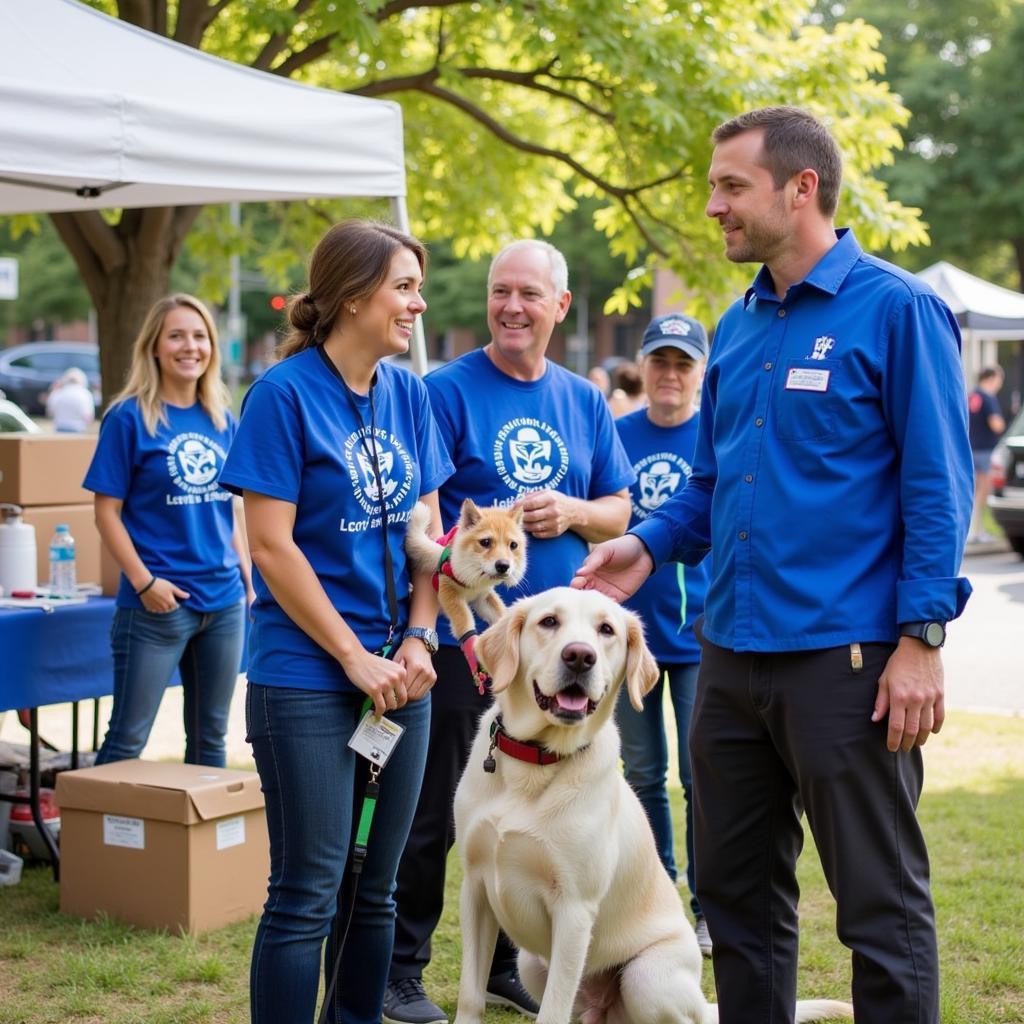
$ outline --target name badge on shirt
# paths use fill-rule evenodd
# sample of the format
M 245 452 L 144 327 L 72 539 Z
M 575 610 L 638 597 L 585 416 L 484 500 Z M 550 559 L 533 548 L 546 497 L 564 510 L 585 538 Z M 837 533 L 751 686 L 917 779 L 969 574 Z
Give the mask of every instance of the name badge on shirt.
M 792 390 L 816 392 L 827 392 L 831 371 L 826 369 L 816 369 L 793 367 L 788 372 L 785 386 L 786 390 Z
M 372 710 L 366 712 L 348 743 L 349 747 L 383 768 L 404 732 L 404 727 L 383 717 L 376 718 Z

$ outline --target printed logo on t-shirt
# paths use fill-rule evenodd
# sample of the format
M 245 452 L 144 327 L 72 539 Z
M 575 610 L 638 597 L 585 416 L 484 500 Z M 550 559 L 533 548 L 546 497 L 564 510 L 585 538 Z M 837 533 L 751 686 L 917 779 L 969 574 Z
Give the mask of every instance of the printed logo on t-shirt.
M 218 487 L 217 478 L 226 456 L 224 448 L 214 440 L 195 432 L 185 432 L 175 436 L 168 444 L 166 462 L 171 482 L 185 494 L 167 494 L 167 505 L 181 505 L 196 504 L 206 501 L 231 500 L 231 495 Z
M 412 458 L 399 440 L 387 430 L 380 428 L 371 436 L 371 428 L 364 427 L 346 437 L 343 448 L 351 484 L 357 500 L 368 516 L 379 514 L 382 501 L 388 509 L 394 509 L 404 501 L 412 488 L 414 473 Z M 381 477 L 378 488 L 377 471 Z
M 638 461 L 633 467 L 637 477 L 637 482 L 633 489 L 633 512 L 638 519 L 645 519 L 652 512 L 659 508 L 665 501 L 684 486 L 692 471 L 691 466 L 680 456 L 673 452 L 663 451 L 651 454 Z
M 497 433 L 493 451 L 497 472 L 510 489 L 520 493 L 540 488 L 553 489 L 564 479 L 568 470 L 568 448 L 558 432 L 546 422 L 527 417 L 519 417 L 505 423 Z

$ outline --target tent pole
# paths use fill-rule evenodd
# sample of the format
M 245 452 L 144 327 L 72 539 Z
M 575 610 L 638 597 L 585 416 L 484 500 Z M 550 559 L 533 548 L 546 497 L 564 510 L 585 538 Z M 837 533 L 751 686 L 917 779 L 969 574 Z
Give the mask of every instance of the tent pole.
M 427 373 L 427 362 L 425 336 L 422 317 L 418 317 L 414 322 L 413 335 L 410 347 L 410 354 L 413 372 L 422 377 Z M 408 214 L 404 196 L 396 196 L 391 198 L 392 214 L 397 227 L 406 234 L 410 233 Z

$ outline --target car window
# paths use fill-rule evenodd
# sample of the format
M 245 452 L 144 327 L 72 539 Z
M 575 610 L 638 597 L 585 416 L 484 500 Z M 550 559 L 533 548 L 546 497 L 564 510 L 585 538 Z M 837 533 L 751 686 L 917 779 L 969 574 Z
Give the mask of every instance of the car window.
M 1024 434 L 1024 408 L 1022 408 L 1013 419 L 1005 432 L 1005 436 L 1011 436 L 1016 437 Z

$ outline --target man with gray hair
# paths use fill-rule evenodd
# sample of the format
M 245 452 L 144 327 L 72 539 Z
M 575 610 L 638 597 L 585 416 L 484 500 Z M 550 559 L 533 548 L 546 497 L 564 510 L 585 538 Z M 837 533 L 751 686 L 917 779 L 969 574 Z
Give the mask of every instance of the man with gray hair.
M 492 261 L 488 279 L 487 316 L 491 339 L 483 349 L 474 350 L 426 376 L 433 411 L 457 471 L 439 491 L 443 524 L 453 526 L 466 497 L 481 505 L 519 506 L 530 538 L 527 574 L 511 599 L 569 583 L 589 544 L 619 536 L 628 524 L 631 507 L 627 489 L 635 477 L 601 393 L 590 382 L 547 360 L 546 351 L 556 325 L 564 320 L 571 302 L 565 259 L 557 249 L 542 241 L 520 240 L 505 247 Z M 454 841 L 452 802 L 481 715 L 491 698 L 480 693 L 446 620 L 439 621 L 440 647 L 433 656 L 438 681 L 433 690 L 429 753 L 418 808 L 398 874 L 395 942 L 383 1019 L 392 1024 L 447 1024 L 447 1015 L 427 997 L 420 979 L 430 956 L 430 940 L 443 908 L 446 857 Z M 488 1001 L 534 1015 L 538 1008 L 517 978 L 514 946 L 500 935 L 490 974 Z

